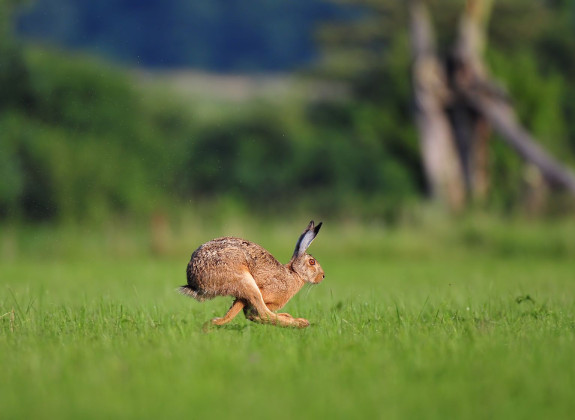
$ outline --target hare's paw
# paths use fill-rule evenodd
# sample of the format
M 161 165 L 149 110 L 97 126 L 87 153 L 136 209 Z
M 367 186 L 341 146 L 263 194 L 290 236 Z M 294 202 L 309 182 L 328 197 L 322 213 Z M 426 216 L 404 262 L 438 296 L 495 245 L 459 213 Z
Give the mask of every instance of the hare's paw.
M 295 318 L 288 313 L 278 313 L 277 315 L 280 320 L 283 321 L 281 325 L 299 328 L 305 328 L 309 326 L 310 325 L 309 321 L 303 318 Z
M 204 322 L 201 329 L 203 331 L 201 332 L 208 333 L 216 329 L 216 327 L 214 323 L 210 320 L 211 321 L 209 321 Z
M 295 318 L 293 319 L 294 325 L 298 328 L 305 328 L 309 326 L 310 324 L 311 323 L 307 320 L 303 318 Z
M 211 319 L 210 323 L 213 325 L 223 325 L 229 321 L 224 318 L 225 317 L 218 317 Z

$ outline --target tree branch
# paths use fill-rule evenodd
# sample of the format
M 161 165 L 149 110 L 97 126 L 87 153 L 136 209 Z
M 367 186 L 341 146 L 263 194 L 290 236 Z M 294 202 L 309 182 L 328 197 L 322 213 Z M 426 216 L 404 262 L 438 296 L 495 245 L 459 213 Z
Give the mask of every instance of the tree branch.
M 575 195 L 575 175 L 569 168 L 565 167 L 552 157 L 542 148 L 525 128 L 518 122 L 514 111 L 504 98 L 491 95 L 487 90 L 479 89 L 473 89 L 467 92 L 467 99 L 485 116 L 495 129 L 511 147 L 515 149 L 522 158 L 538 167 L 545 179 L 553 186 L 563 188 Z

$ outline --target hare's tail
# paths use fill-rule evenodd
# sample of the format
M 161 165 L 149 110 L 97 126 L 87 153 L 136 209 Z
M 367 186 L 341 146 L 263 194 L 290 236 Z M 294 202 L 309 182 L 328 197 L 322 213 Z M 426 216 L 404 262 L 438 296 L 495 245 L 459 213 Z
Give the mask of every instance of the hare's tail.
M 182 294 L 191 297 L 199 301 L 202 301 L 206 299 L 206 296 L 201 291 L 193 289 L 190 285 L 179 286 L 178 291 Z

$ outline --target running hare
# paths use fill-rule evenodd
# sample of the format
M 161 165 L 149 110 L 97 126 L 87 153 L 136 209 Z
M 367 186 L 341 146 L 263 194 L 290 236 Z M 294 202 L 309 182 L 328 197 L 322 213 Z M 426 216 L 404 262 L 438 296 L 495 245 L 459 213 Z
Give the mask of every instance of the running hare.
M 200 246 L 192 255 L 186 271 L 188 284 L 179 288 L 180 292 L 201 301 L 219 296 L 231 296 L 235 298 L 231 307 L 224 317 L 211 319 L 212 324 L 221 325 L 229 322 L 243 309 L 246 317 L 254 322 L 267 323 L 283 326 L 303 328 L 309 326 L 309 322 L 302 318 L 294 318 L 288 313 L 277 313 L 271 312 L 282 308 L 301 288 L 305 282 L 315 284 L 321 282 L 325 275 L 320 265 L 306 250 L 319 232 L 322 222 L 315 226 L 312 220 L 298 240 L 291 260 L 285 266 L 279 262 L 267 251 L 259 245 L 239 238 L 225 237 L 212 240 Z

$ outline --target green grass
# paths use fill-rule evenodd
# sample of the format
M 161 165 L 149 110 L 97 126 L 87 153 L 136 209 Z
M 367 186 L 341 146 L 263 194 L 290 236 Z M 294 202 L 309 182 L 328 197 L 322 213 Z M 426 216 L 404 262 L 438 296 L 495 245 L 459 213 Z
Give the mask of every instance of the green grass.
M 175 288 L 186 281 L 184 271 L 189 253 L 175 251 L 165 258 L 96 256 L 67 259 L 48 257 L 3 259 L 0 266 L 0 418 L 135 418 L 219 418 L 225 416 L 261 418 L 503 418 L 570 418 L 575 408 L 575 260 L 572 247 L 564 239 L 556 240 L 564 251 L 544 252 L 536 242 L 517 243 L 518 252 L 500 252 L 514 249 L 512 240 L 498 242 L 496 233 L 479 240 L 492 248 L 477 248 L 477 231 L 464 230 L 457 241 L 431 242 L 413 235 L 375 230 L 358 235 L 339 227 L 336 234 L 326 226 L 311 249 L 326 271 L 326 279 L 318 286 L 305 288 L 284 308 L 293 315 L 309 319 L 313 325 L 303 330 L 284 329 L 247 322 L 241 314 L 229 325 L 204 331 L 201 326 L 211 317 L 223 315 L 232 300 L 221 298 L 201 304 L 176 293 Z M 270 247 L 282 261 L 292 252 L 292 242 L 267 241 L 273 234 L 259 236 L 256 230 L 248 237 Z

